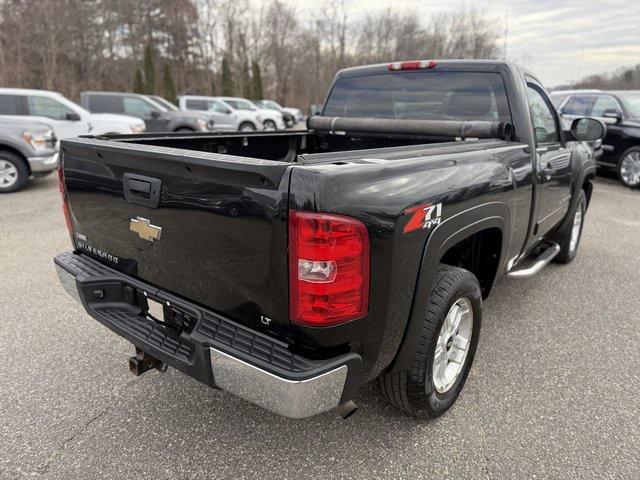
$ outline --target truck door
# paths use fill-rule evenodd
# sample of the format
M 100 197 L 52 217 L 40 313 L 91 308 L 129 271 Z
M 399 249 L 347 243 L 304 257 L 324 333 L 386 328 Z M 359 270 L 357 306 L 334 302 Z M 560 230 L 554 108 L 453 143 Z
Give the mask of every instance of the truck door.
M 571 150 L 562 144 L 560 132 L 560 121 L 553 107 L 544 90 L 538 83 L 527 80 L 527 96 L 534 130 L 535 150 L 535 166 L 538 188 L 538 213 L 535 233 L 537 237 L 542 237 L 560 222 L 566 214 L 570 205 L 572 183 L 571 166 Z

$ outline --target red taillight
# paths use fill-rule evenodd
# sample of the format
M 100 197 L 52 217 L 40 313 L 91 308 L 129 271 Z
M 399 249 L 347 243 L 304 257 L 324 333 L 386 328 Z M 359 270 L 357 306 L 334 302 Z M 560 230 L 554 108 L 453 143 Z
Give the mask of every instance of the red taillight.
M 72 225 L 69 208 L 69 204 L 67 194 L 64 178 L 64 173 L 62 163 L 59 159 L 57 170 L 58 168 L 59 190 L 61 195 L 63 212 L 65 218 L 66 224 L 69 234 L 72 234 Z
M 437 67 L 437 62 L 432 60 L 421 60 L 419 61 L 410 61 L 396 62 L 388 64 L 388 70 L 408 70 L 431 69 Z
M 366 316 L 368 308 L 369 286 L 369 246 L 368 233 L 363 223 L 350 217 L 323 213 L 294 211 L 292 209 L 289 213 L 289 257 L 290 313 L 291 320 L 298 323 L 314 326 L 324 326 L 333 325 Z

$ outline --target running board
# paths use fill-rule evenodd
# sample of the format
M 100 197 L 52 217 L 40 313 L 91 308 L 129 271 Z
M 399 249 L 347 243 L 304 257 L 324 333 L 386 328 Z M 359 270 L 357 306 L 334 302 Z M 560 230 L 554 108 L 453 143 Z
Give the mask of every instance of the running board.
M 526 268 L 508 272 L 508 276 L 519 278 L 526 278 L 534 276 L 538 273 L 557 256 L 561 249 L 561 248 L 557 243 L 553 243 L 539 255 L 532 265 Z

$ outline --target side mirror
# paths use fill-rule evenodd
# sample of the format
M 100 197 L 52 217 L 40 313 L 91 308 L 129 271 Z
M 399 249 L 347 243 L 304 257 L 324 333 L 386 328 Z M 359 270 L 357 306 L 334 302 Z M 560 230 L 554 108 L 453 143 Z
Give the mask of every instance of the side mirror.
M 605 137 L 607 130 L 604 122 L 595 118 L 589 118 L 588 117 L 575 119 L 572 123 L 570 132 L 577 141 L 590 141 L 601 140 Z
M 609 110 L 605 110 L 602 116 L 605 120 L 604 119 L 605 123 L 612 124 L 616 124 L 620 122 L 622 118 L 622 117 L 621 113 L 617 110 L 613 109 L 607 109 Z
M 80 121 L 81 119 L 80 115 L 74 112 L 67 112 L 65 116 L 66 120 L 71 121 Z
M 160 112 L 156 110 L 152 110 L 151 113 L 151 117 L 155 119 L 158 119 L 161 115 L 161 113 Z

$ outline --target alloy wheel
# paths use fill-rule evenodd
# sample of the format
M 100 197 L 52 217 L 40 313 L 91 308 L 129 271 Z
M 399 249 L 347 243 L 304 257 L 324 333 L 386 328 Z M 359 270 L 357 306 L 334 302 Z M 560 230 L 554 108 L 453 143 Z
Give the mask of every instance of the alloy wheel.
M 635 187 L 640 185 L 640 151 L 631 151 L 622 160 L 620 168 L 620 175 L 624 183 L 631 187 Z
M 14 164 L 6 160 L 0 159 L 0 188 L 11 188 L 18 180 L 18 171 Z
M 466 298 L 459 298 L 449 309 L 439 333 L 436 345 L 432 371 L 432 379 L 435 390 L 439 393 L 445 393 L 455 384 L 461 373 L 470 347 L 473 327 L 473 310 L 471 302 Z

